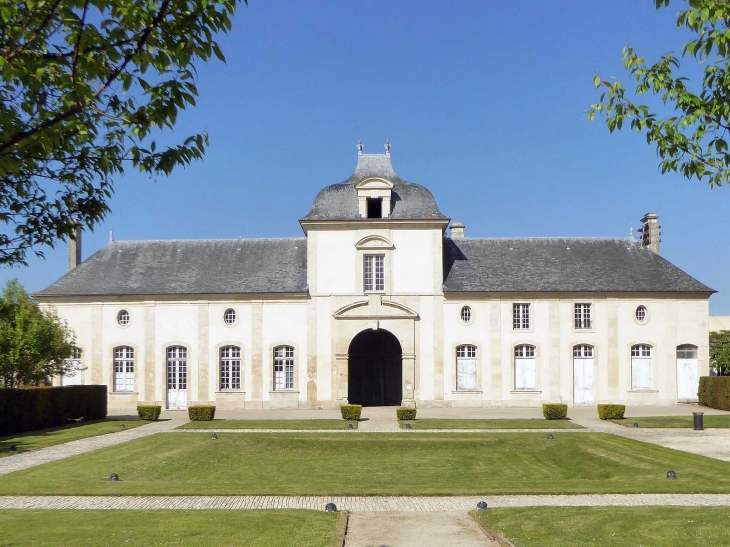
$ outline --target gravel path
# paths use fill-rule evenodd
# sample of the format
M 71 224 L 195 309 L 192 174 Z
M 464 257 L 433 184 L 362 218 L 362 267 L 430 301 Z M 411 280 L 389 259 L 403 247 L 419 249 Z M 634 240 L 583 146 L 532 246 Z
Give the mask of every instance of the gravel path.
M 324 510 L 326 503 L 335 503 L 338 509 L 359 512 L 400 511 L 404 512 L 467 511 L 476 508 L 477 502 L 484 500 L 491 507 L 576 506 L 730 506 L 730 494 L 593 494 L 589 495 L 527 495 L 505 496 L 448 496 L 402 497 L 364 496 L 353 497 L 335 496 L 328 497 L 318 496 L 0 496 L 0 509 L 68 509 L 91 510 L 132 509 L 237 509 L 305 509 Z

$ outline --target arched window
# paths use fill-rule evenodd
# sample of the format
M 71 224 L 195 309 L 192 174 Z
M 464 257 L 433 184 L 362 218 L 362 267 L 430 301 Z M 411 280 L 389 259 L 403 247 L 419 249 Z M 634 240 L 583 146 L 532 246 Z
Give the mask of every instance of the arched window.
M 294 348 L 290 346 L 278 346 L 274 348 L 273 368 L 274 372 L 274 391 L 285 390 L 294 390 Z
M 632 381 L 632 389 L 639 390 L 652 389 L 652 346 L 645 344 L 638 344 L 631 347 Z
M 514 347 L 515 390 L 536 390 L 536 369 L 535 346 L 529 345 L 519 345 Z
M 229 308 L 225 310 L 224 315 L 224 323 L 227 325 L 234 325 L 236 321 L 237 317 L 235 309 Z
M 64 363 L 66 370 L 61 378 L 61 383 L 63 386 L 74 385 L 80 385 L 82 382 L 82 360 L 81 362 L 82 352 L 81 348 L 73 347 L 69 358 L 64 360 Z
M 477 348 L 473 345 L 461 345 L 456 347 L 456 378 L 457 376 L 456 386 L 457 390 L 477 390 Z
M 472 318 L 472 311 L 470 307 L 471 306 L 463 306 L 461 309 L 460 313 L 461 319 L 464 323 L 468 324 L 471 322 Z
M 236 346 L 225 346 L 220 349 L 220 390 L 241 390 L 241 354 L 240 347 Z
M 127 326 L 130 322 L 130 316 L 128 312 L 128 311 L 123 309 L 118 312 L 117 317 L 118 324 L 122 326 Z
M 698 359 L 698 347 L 694 345 L 688 344 L 677 346 L 677 359 Z
M 114 391 L 134 391 L 135 387 L 134 368 L 134 349 L 128 346 L 121 346 L 114 348 Z

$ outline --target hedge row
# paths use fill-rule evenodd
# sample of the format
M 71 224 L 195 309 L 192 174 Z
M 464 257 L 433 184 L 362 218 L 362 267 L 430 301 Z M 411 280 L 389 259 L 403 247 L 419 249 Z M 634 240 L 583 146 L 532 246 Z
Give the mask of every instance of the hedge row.
M 161 413 L 161 405 L 138 405 L 137 410 L 139 419 L 143 420 L 152 421 L 156 421 L 159 417 Z
M 543 404 L 542 409 L 544 418 L 548 420 L 562 420 L 567 418 L 568 407 L 567 404 L 562 404 L 555 403 L 551 404 Z
M 212 421 L 215 415 L 216 407 L 211 405 L 196 405 L 188 407 L 188 416 L 191 421 Z
M 340 407 L 341 415 L 344 420 L 359 420 L 361 416 L 362 405 L 346 404 L 348 405 L 341 405 Z
M 78 385 L 77 386 L 45 387 L 14 389 L 0 389 L 0 436 L 65 425 L 70 420 L 93 420 L 102 419 L 107 416 L 107 385 Z
M 397 419 L 400 420 L 416 420 L 417 410 L 418 409 L 414 408 L 400 407 L 396 409 Z
M 730 410 L 730 376 L 705 376 L 700 378 L 698 393 L 698 399 L 700 405 L 722 410 Z
M 599 417 L 602 420 L 623 419 L 625 412 L 625 405 L 617 404 L 598 404 L 597 409 Z

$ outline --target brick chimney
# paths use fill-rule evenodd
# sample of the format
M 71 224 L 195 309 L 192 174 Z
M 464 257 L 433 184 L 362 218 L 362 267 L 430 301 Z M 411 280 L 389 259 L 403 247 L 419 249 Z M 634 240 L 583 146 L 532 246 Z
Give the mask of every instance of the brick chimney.
M 655 213 L 649 212 L 641 219 L 642 227 L 638 230 L 641 234 L 641 246 L 648 248 L 657 254 L 660 252 L 661 233 L 660 231 L 661 227 L 658 223 L 659 216 Z
M 68 268 L 70 272 L 72 270 L 82 262 L 82 231 L 81 226 L 77 224 L 74 232 L 74 236 L 68 238 Z
M 464 238 L 465 225 L 459 222 L 452 222 L 450 231 L 451 239 L 459 239 Z

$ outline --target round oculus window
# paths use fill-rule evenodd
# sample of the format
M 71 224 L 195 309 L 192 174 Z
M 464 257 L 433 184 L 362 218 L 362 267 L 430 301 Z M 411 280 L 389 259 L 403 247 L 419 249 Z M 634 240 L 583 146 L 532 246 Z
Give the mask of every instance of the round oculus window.
M 647 310 L 645 306 L 641 305 L 636 308 L 635 316 L 637 321 L 641 322 L 642 323 L 646 321 L 647 315 Z
M 226 325 L 233 325 L 236 321 L 236 313 L 234 309 L 230 308 L 224 312 L 224 321 Z
M 460 313 L 461 319 L 464 323 L 470 323 L 472 319 L 472 311 L 470 307 L 471 306 L 463 306 L 461 309 Z
M 128 325 L 130 322 L 130 316 L 127 310 L 120 310 L 117 316 L 117 321 L 119 325 L 124 326 Z

